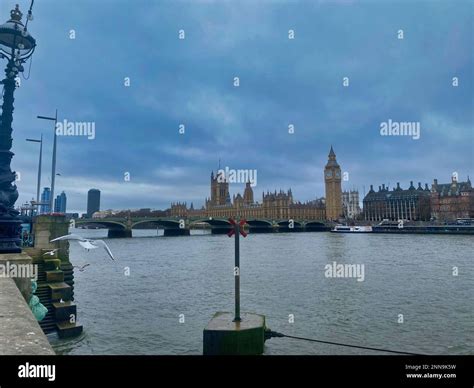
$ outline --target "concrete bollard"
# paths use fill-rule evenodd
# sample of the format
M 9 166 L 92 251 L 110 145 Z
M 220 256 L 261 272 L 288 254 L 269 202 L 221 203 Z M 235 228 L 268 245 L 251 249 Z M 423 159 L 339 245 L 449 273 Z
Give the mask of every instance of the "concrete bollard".
M 217 312 L 208 324 L 203 333 L 203 355 L 260 355 L 264 353 L 265 331 L 265 316 L 251 313 L 241 313 L 241 322 L 233 322 L 234 314 L 227 312 Z

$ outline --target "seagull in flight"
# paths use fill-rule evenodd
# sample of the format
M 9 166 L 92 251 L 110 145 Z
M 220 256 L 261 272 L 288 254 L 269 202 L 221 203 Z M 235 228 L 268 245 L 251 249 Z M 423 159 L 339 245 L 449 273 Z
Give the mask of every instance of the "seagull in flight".
M 73 266 L 73 268 L 77 268 L 80 272 L 83 272 L 84 271 L 86 267 L 90 266 L 90 264 L 88 263 L 82 266 Z
M 57 251 L 59 251 L 59 249 L 55 249 L 44 253 L 43 256 L 54 256 Z
M 72 234 L 62 236 L 52 240 L 49 242 L 65 241 L 63 240 L 70 241 L 77 241 L 82 247 L 88 251 L 92 249 L 96 249 L 100 247 L 104 248 L 111 259 L 115 261 L 114 257 L 111 251 L 107 245 L 103 240 L 96 240 L 84 238 L 78 235 Z

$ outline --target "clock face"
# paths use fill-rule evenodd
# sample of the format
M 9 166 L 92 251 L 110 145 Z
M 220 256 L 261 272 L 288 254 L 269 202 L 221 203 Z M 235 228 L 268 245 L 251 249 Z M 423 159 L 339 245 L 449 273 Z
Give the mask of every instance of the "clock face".
M 326 175 L 327 178 L 331 178 L 332 176 L 332 171 L 328 171 L 327 170 Z
M 340 172 L 336 172 L 335 175 L 337 178 L 340 178 Z

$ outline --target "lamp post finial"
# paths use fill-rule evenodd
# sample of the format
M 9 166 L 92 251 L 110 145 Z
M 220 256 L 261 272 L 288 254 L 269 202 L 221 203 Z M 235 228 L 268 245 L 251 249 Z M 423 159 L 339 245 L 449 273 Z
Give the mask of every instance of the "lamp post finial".
M 23 15 L 19 8 L 19 6 L 20 5 L 16 4 L 15 9 L 10 11 L 11 19 L 12 21 L 16 21 L 20 22 L 22 18 Z

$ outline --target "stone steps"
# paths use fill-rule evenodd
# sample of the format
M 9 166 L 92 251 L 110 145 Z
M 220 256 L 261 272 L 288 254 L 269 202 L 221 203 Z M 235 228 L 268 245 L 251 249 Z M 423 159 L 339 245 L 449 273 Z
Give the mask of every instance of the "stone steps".
M 68 338 L 77 336 L 81 334 L 83 330 L 83 329 L 82 325 L 78 325 L 77 323 L 71 323 L 69 321 L 65 322 L 61 322 L 56 324 L 57 329 L 59 338 Z
M 54 303 L 54 301 L 59 301 L 61 300 L 66 301 L 70 300 L 71 294 L 71 286 L 70 286 L 64 282 L 59 282 L 55 283 L 49 283 L 48 286 L 50 288 L 51 292 L 51 299 Z
M 49 282 L 64 282 L 64 272 L 60 270 L 47 270 L 49 271 L 45 271 L 46 277 L 46 281 Z
M 76 319 L 77 315 L 77 308 L 76 304 L 70 301 L 69 301 L 62 303 L 57 303 L 59 302 L 52 303 L 52 306 L 54 314 L 56 320 L 60 322 L 66 321 L 70 321 L 72 316 L 74 316 L 74 320 Z
M 43 260 L 44 264 L 44 269 L 47 270 L 58 270 L 60 267 L 61 262 L 60 259 L 45 259 Z
M 46 258 L 35 262 L 38 267 L 38 288 L 35 294 L 39 298 L 41 303 L 49 310 L 45 317 L 40 323 L 43 332 L 47 334 L 56 332 L 60 338 L 67 338 L 79 335 L 83 332 L 83 327 L 75 322 L 71 322 L 71 318 L 77 319 L 77 307 L 73 300 L 73 293 L 74 279 L 73 266 L 69 263 L 62 263 L 59 259 L 53 258 Z M 59 303 L 62 299 L 63 303 Z
M 40 325 L 45 333 L 57 332 L 60 338 L 81 334 L 82 326 L 75 323 L 77 308 L 73 301 L 74 274 L 72 264 L 67 260 L 69 243 L 65 241 L 51 242 L 55 237 L 63 236 L 68 233 L 69 224 L 65 217 L 61 216 L 39 215 L 34 223 L 35 247 L 31 248 L 34 264 L 38 264 L 38 288 L 36 294 L 44 306 L 48 309 L 48 313 Z M 50 252 L 54 249 L 58 249 L 52 256 L 44 254 Z M 73 319 L 71 324 L 71 315 L 74 315 Z

